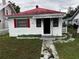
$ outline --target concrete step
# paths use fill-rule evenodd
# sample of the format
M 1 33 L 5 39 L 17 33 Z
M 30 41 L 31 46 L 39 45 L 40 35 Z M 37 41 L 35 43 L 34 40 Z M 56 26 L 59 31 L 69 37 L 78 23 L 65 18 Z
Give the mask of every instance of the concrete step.
M 39 39 L 44 40 L 55 40 L 55 38 L 53 37 L 42 37 Z

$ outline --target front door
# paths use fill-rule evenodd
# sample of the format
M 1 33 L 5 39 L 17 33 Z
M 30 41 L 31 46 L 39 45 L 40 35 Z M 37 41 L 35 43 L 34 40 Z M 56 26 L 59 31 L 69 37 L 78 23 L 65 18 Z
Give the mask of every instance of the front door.
M 44 26 L 44 34 L 50 34 L 50 18 L 45 18 L 43 22 Z

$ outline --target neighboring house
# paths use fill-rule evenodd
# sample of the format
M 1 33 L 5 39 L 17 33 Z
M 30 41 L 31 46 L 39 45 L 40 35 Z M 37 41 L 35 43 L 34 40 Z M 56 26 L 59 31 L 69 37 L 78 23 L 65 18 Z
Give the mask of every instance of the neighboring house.
M 52 10 L 41 8 L 38 6 L 35 7 L 37 8 L 23 12 L 13 15 L 9 15 L 8 18 L 9 33 L 10 36 L 27 35 L 35 35 L 50 36 L 62 36 L 62 21 L 63 23 L 62 18 L 64 15 L 64 13 L 62 12 L 57 11 L 53 10 Z
M 79 32 L 79 12 L 74 18 L 72 22 L 72 24 L 74 24 L 78 25 L 77 32 L 78 34 Z
M 69 17 L 69 20 L 68 20 L 71 25 L 75 25 L 73 24 L 78 25 L 77 32 L 78 34 L 79 32 L 79 8 L 70 19 Z
M 6 0 L 2 0 L 2 3 L 0 5 L 0 29 L 8 29 L 7 21 L 5 15 L 11 15 L 16 13 L 16 12 L 13 7 L 11 2 L 10 1 L 6 3 Z

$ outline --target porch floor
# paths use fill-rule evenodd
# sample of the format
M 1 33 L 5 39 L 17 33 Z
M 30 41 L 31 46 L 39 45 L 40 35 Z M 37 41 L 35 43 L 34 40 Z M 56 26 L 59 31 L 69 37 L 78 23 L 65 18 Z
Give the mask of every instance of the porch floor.
M 39 39 L 44 40 L 55 40 L 55 38 L 51 36 L 43 36 Z
M 39 39 L 43 40 L 53 40 L 58 39 L 62 39 L 62 36 L 41 36 L 42 37 Z

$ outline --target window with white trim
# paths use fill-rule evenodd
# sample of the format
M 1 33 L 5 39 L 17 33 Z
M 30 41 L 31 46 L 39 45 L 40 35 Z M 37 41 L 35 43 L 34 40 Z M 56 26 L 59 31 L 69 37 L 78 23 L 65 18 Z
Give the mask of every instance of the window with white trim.
M 58 27 L 59 25 L 59 18 L 53 18 L 53 27 Z
M 41 27 L 41 19 L 36 19 L 36 27 Z

